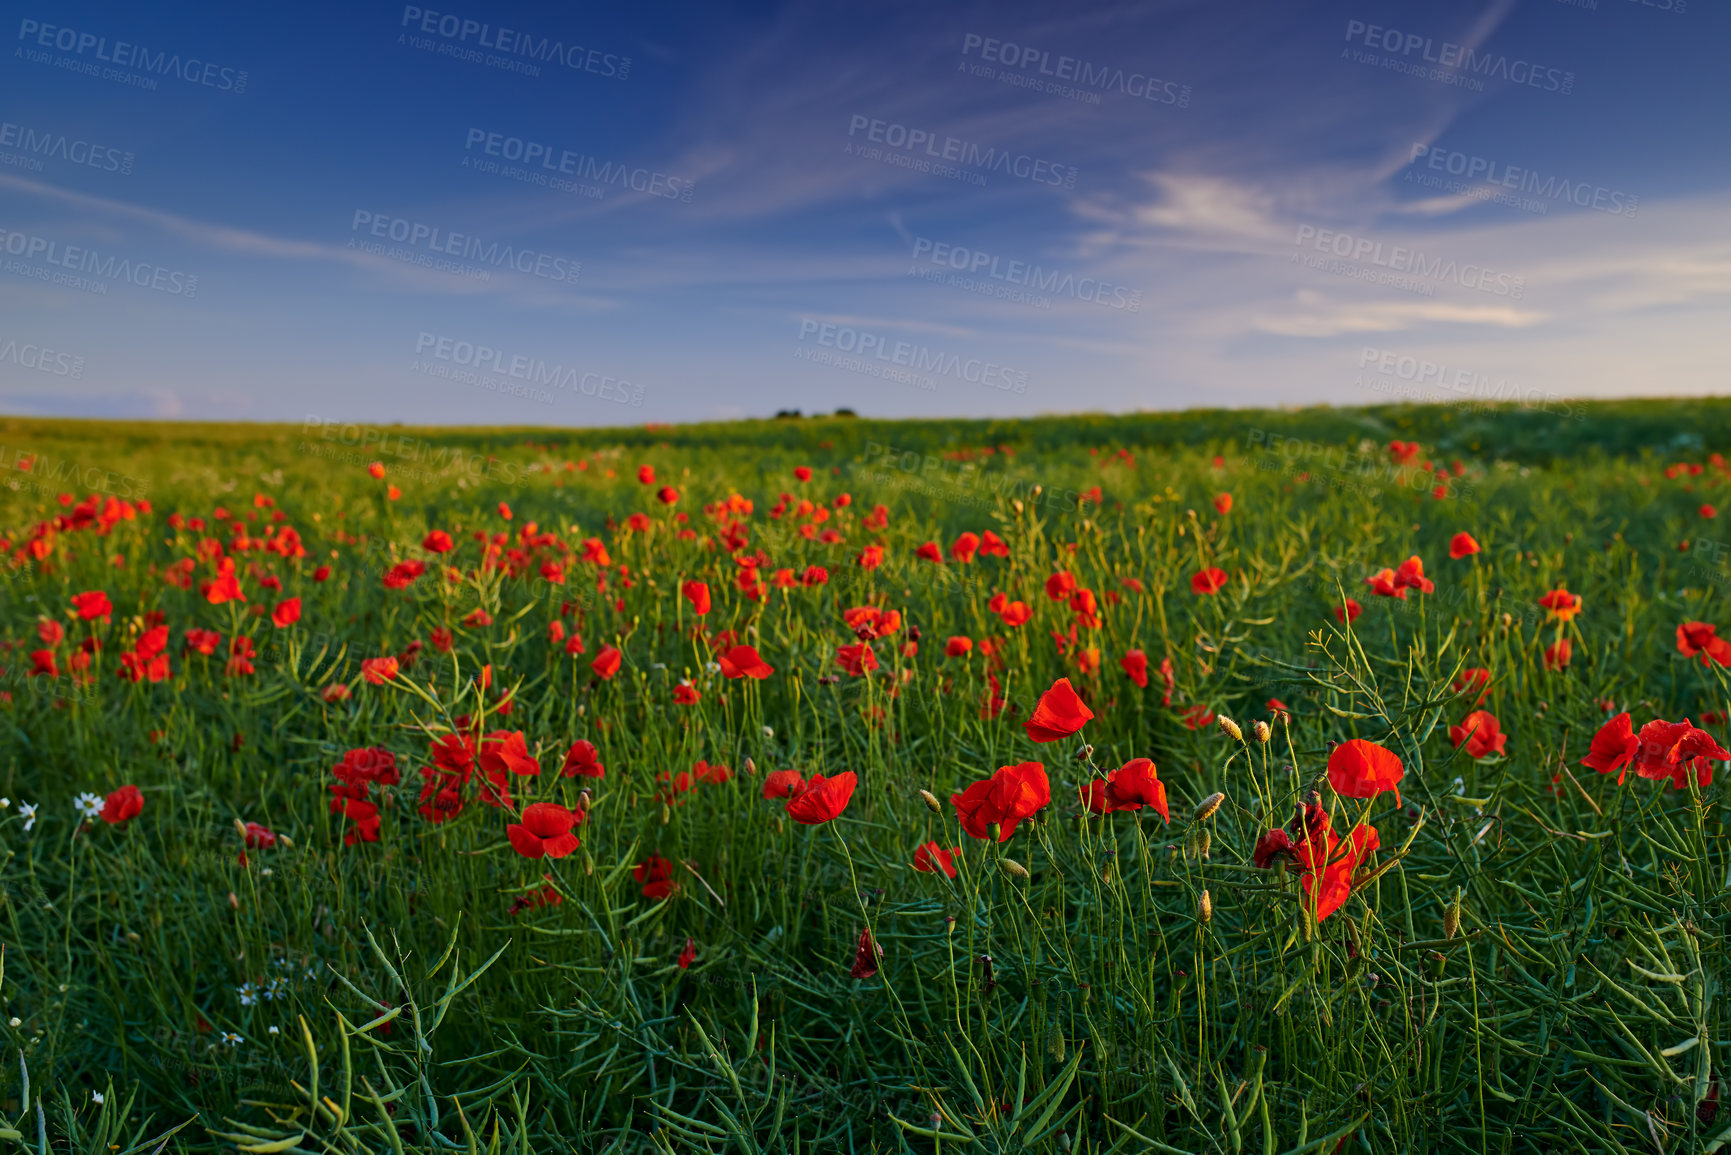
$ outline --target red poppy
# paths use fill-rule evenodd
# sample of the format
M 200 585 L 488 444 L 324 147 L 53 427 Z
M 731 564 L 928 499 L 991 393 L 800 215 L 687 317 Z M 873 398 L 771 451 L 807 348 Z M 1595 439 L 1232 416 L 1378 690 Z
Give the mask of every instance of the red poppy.
M 1221 493 L 1214 498 L 1213 504 L 1218 513 L 1222 515 L 1229 513 L 1233 505 L 1233 496 L 1229 493 Z
M 1050 576 L 1045 583 L 1045 592 L 1050 599 L 1056 601 L 1066 601 L 1076 588 L 1076 582 L 1072 574 L 1068 571 L 1061 571 Z
M 1339 622 L 1346 624 L 1356 620 L 1362 613 L 1362 606 L 1354 599 L 1349 598 L 1341 605 L 1334 607 L 1334 614 Z
M 609 645 L 602 648 L 591 664 L 592 671 L 599 677 L 603 679 L 611 679 L 616 675 L 622 665 L 622 652 L 615 647 Z
M 868 546 L 856 557 L 856 563 L 860 568 L 869 569 L 876 569 L 881 565 L 884 555 L 883 546 L 873 544 Z
M 955 878 L 958 874 L 952 858 L 962 850 L 959 846 L 948 850 L 943 849 L 933 840 L 919 846 L 914 854 L 913 866 L 916 871 L 931 873 L 941 871 L 949 878 Z
M 1547 670 L 1557 671 L 1567 667 L 1570 663 L 1572 656 L 1572 643 L 1570 639 L 1564 638 L 1544 650 L 1543 659 L 1544 665 Z
M 1698 512 L 1701 517 L 1705 519 L 1711 519 L 1717 517 L 1717 512 L 1716 507 L 1709 503 L 1703 503 L 1699 508 Z
M 882 948 L 874 942 L 869 930 L 862 930 L 857 944 L 855 957 L 850 970 L 851 977 L 861 980 L 871 978 L 878 973 L 878 961 L 882 953 Z
M 1120 661 L 1121 666 L 1127 676 L 1140 688 L 1146 688 L 1148 681 L 1147 669 L 1148 665 L 1148 660 L 1144 651 L 1137 649 L 1133 649 L 1126 652 Z
M 383 464 L 378 462 L 372 462 L 367 467 L 367 471 L 372 478 L 377 479 L 382 479 L 385 475 L 385 468 Z
M 1032 715 L 1024 725 L 1029 738 L 1036 743 L 1046 743 L 1063 739 L 1081 730 L 1085 724 L 1095 716 L 1076 693 L 1068 678 L 1059 678 L 1042 696 Z
M 1229 579 L 1225 571 L 1216 567 L 1210 567 L 1193 575 L 1190 580 L 1190 587 L 1193 593 L 1198 595 L 1211 596 L 1219 592 L 1227 583 Z
M 1539 599 L 1538 604 L 1547 610 L 1550 618 L 1563 622 L 1571 621 L 1582 609 L 1582 598 L 1578 595 L 1570 594 L 1564 587 L 1559 587 L 1547 593 Z
M 701 759 L 693 764 L 692 774 L 696 781 L 717 784 L 723 784 L 730 780 L 733 774 L 731 768 L 723 764 L 716 764 L 712 765 Z
M 1689 769 L 1694 768 L 1698 784 L 1704 788 L 1712 782 L 1710 762 L 1731 760 L 1731 753 L 1721 748 L 1709 734 L 1692 726 L 1687 719 L 1677 724 L 1655 719 L 1644 725 L 1637 736 L 1633 733 L 1629 715 L 1624 712 L 1604 725 L 1594 737 L 1588 755 L 1580 761 L 1601 773 L 1621 770 L 1617 783 L 1622 784 L 1628 765 L 1633 765 L 1640 777 L 1650 779 L 1671 778 L 1674 788 L 1686 788 Z
M 72 604 L 80 619 L 86 621 L 109 618 L 112 612 L 112 605 L 107 594 L 103 591 L 97 590 L 76 594 L 71 598 Z
M 666 505 L 671 505 L 675 504 L 679 501 L 680 495 L 679 491 L 675 488 L 671 486 L 663 486 L 657 493 L 657 497 L 660 502 Z
M 102 821 L 111 825 L 119 825 L 128 822 L 142 811 L 144 800 L 140 790 L 134 785 L 128 784 L 107 795 L 99 815 Z
M 785 807 L 786 814 L 795 821 L 807 825 L 823 824 L 835 819 L 845 810 L 857 784 L 857 775 L 852 771 L 845 771 L 832 777 L 816 774 L 796 792 L 792 793 Z
M 1031 608 L 1024 602 L 1017 600 L 1006 603 L 1000 613 L 1000 617 L 1006 626 L 1013 628 L 1019 628 L 1032 618 Z
M 267 827 L 256 822 L 249 821 L 244 824 L 244 832 L 243 839 L 246 847 L 254 849 L 268 849 L 275 846 L 277 839 L 277 835 Z
M 1258 840 L 1253 850 L 1253 862 L 1258 869 L 1268 869 L 1276 858 L 1285 858 L 1296 862 L 1294 843 L 1286 830 L 1278 828 L 1265 832 Z
M 1385 568 L 1365 578 L 1364 583 L 1372 587 L 1372 592 L 1378 595 L 1406 599 L 1406 590 L 1398 581 L 1395 571 L 1389 568 Z
M 782 799 L 797 793 L 804 788 L 804 776 L 795 768 L 770 772 L 766 777 L 762 791 L 762 797 L 767 800 Z
M 652 854 L 634 868 L 633 878 L 643 885 L 642 893 L 644 897 L 654 900 L 664 899 L 678 890 L 678 883 L 672 880 L 672 862 L 657 854 Z
M 1361 739 L 1354 739 L 1337 746 L 1330 756 L 1327 770 L 1330 783 L 1339 795 L 1354 798 L 1372 798 L 1387 790 L 1394 791 L 1398 807 L 1401 803 L 1398 785 L 1405 772 L 1400 758 L 1386 747 Z
M 384 657 L 364 659 L 361 664 L 362 675 L 369 684 L 380 685 L 397 677 L 399 670 L 398 658 L 388 656 Z
M 1395 440 L 1390 442 L 1388 447 L 1391 459 L 1396 465 L 1404 465 L 1411 464 L 1418 456 L 1421 450 L 1420 443 Z
M 650 485 L 654 483 L 655 479 L 655 473 L 652 465 L 644 464 L 639 466 L 637 473 L 637 477 L 640 483 L 644 485 Z
M 1266 707 L 1271 713 L 1277 717 L 1284 715 L 1290 715 L 1291 712 L 1289 707 L 1279 699 L 1270 697 L 1267 701 Z
M 1450 727 L 1448 733 L 1451 743 L 1458 748 L 1465 742 L 1468 756 L 1476 760 L 1491 754 L 1504 754 L 1507 735 L 1501 732 L 1498 720 L 1489 712 L 1478 710 L 1468 714 L 1461 723 Z
M 745 677 L 760 680 L 768 678 L 775 671 L 761 657 L 753 646 L 745 645 L 737 645 L 717 655 L 717 661 L 724 676 L 730 680 Z
M 1010 552 L 1007 542 L 992 531 L 986 530 L 981 537 L 980 552 L 983 556 L 1003 558 L 1007 558 Z
M 680 969 L 688 969 L 696 958 L 695 939 L 689 935 L 687 941 L 677 960 L 677 964 Z
M 695 613 L 699 616 L 707 615 L 710 611 L 712 605 L 710 591 L 708 585 L 702 581 L 688 580 L 681 587 L 682 594 L 686 600 L 690 602 Z
M 1415 555 L 1402 562 L 1395 574 L 1394 583 L 1396 587 L 1415 589 L 1422 593 L 1434 593 L 1435 583 L 1424 576 L 1422 559 Z
M 1491 672 L 1486 668 L 1465 668 L 1451 685 L 1456 693 L 1469 693 L 1477 689 L 1478 695 L 1475 705 L 1482 703 L 1488 695 L 1488 687 L 1491 680 Z
M 480 745 L 479 764 L 484 771 L 491 773 L 508 773 L 526 776 L 538 776 L 542 770 L 538 762 L 528 754 L 525 737 L 522 732 L 495 731 L 486 735 Z
M 507 825 L 507 836 L 513 848 L 521 855 L 528 858 L 564 858 L 580 846 L 580 839 L 571 832 L 578 819 L 578 814 L 556 803 L 541 802 L 529 805 L 522 810 L 521 823 Z
M 952 795 L 951 800 L 964 831 L 972 837 L 982 839 L 990 837 L 990 826 L 995 823 L 1000 826 L 999 842 L 1007 840 L 1021 821 L 1031 817 L 1051 801 L 1049 781 L 1041 762 L 1025 762 L 1014 766 L 1001 767 L 991 778 L 973 783 L 963 791 Z
M 959 564 L 971 564 L 976 553 L 980 549 L 981 538 L 970 530 L 959 535 L 950 547 L 950 554 Z
M 1301 885 L 1307 896 L 1314 894 L 1317 919 L 1321 921 L 1340 908 L 1351 894 L 1354 869 L 1367 859 L 1370 852 L 1380 847 L 1380 839 L 1374 827 L 1360 826 L 1353 831 L 1351 841 L 1343 849 L 1342 842 L 1331 832 L 1325 832 L 1326 848 L 1322 864 L 1311 860 L 1311 868 L 1300 876 Z M 1320 866 L 1320 885 L 1317 880 Z
M 1150 758 L 1136 758 L 1108 774 L 1102 791 L 1103 813 L 1138 810 L 1145 805 L 1159 814 L 1165 822 L 1169 819 L 1165 785 L 1158 779 L 1156 766 Z
M 301 598 L 289 598 L 277 605 L 272 614 L 272 621 L 274 626 L 279 629 L 286 628 L 299 620 L 301 615 Z
M 564 777 L 580 776 L 598 778 L 604 777 L 605 768 L 598 759 L 598 752 L 595 746 L 587 740 L 579 739 L 574 742 L 567 753 L 561 772 Z
M 837 664 L 852 677 L 860 677 L 879 666 L 874 650 L 868 643 L 861 642 L 853 644 L 840 646 L 837 651 Z
M 428 532 L 421 543 L 423 548 L 431 552 L 440 553 L 450 552 L 454 547 L 454 543 L 449 533 L 445 531 L 436 529 Z
M 1458 559 L 1481 552 L 1481 547 L 1469 533 L 1459 532 L 1451 538 L 1449 553 L 1451 559 Z
M 684 705 L 695 705 L 701 700 L 701 694 L 690 682 L 681 682 L 674 687 L 673 698 L 675 704 Z
M 827 569 L 821 566 L 811 565 L 803 572 L 800 578 L 800 584 L 810 587 L 826 584 L 829 576 Z
M 919 546 L 916 552 L 916 557 L 922 560 L 942 565 L 943 557 L 941 549 L 935 541 L 929 541 Z
M 1198 703 L 1191 706 L 1181 715 L 1181 720 L 1190 730 L 1199 730 L 1213 723 L 1216 716 L 1206 705 Z
M 234 601 L 245 601 L 246 599 L 236 575 L 233 559 L 224 557 L 218 564 L 218 573 L 216 579 L 201 584 L 201 592 L 209 604 L 218 605 Z

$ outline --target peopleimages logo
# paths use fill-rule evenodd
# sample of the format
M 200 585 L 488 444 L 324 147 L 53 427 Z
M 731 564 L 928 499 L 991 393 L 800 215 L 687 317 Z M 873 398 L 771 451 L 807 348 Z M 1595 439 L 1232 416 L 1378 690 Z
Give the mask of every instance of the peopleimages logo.
M 918 236 L 913 245 L 913 259 L 975 278 L 985 277 L 1037 293 L 1070 298 L 1122 311 L 1139 312 L 1143 292 L 1092 277 L 1077 277 L 1070 273 L 955 245 Z
M 40 345 L 26 342 L 22 343 L 12 337 L 0 341 L 0 363 L 10 363 L 23 368 L 53 375 L 77 378 L 82 377 L 85 359 L 81 356 L 59 351 Z
M 151 264 L 103 254 L 93 249 L 72 245 L 30 234 L 0 228 L 0 253 L 111 281 L 128 281 L 137 286 L 189 299 L 196 296 L 198 277 Z M 34 276 L 31 267 L 20 264 L 18 268 L 7 267 L 6 271 Z M 105 292 L 106 288 L 97 281 L 97 286 Z
M 1018 70 L 1073 83 L 1080 89 L 1094 91 L 1114 91 L 1155 103 L 1184 107 L 1189 106 L 1191 87 L 1142 73 L 1093 63 L 1062 55 L 1053 58 L 1050 51 L 971 33 L 964 36 L 962 55 L 966 57 L 977 52 L 979 59 Z M 1064 86 L 1054 84 L 1046 90 L 1060 95 L 1073 96 Z
M 545 253 L 486 241 L 472 235 L 442 230 L 435 226 L 365 210 L 356 210 L 350 231 L 395 242 L 433 254 L 455 257 L 499 269 L 509 268 L 521 273 L 571 285 L 578 284 L 581 262 Z
M 816 345 L 861 358 L 870 358 L 919 373 L 951 378 L 1019 394 L 1026 393 L 1028 374 L 981 358 L 967 358 L 901 340 L 890 341 L 881 335 L 842 325 L 802 317 L 799 338 L 801 343 L 814 340 Z
M 499 158 L 528 167 L 537 166 L 546 173 L 572 177 L 602 186 L 610 185 L 667 199 L 691 202 L 695 183 L 688 179 L 673 177 L 656 170 L 597 159 L 591 155 L 522 138 L 472 127 L 467 133 L 465 147 L 467 153 Z M 465 156 L 465 167 L 471 163 L 470 156 Z
M 504 27 L 414 6 L 405 6 L 401 26 L 428 36 L 436 36 L 459 49 L 470 45 L 529 62 L 556 63 L 568 69 L 623 81 L 629 77 L 631 58 Z
M 616 378 L 519 354 L 509 354 L 504 350 L 481 344 L 421 331 L 415 343 L 416 354 L 481 373 L 491 373 L 537 386 L 549 386 L 616 403 L 642 406 L 644 387 Z
M 1639 202 L 1639 197 L 1599 186 L 1552 176 L 1542 178 L 1536 171 L 1457 151 L 1416 143 L 1412 147 L 1406 181 L 1413 182 L 1422 157 L 1423 168 L 1531 196 L 1570 204 L 1614 215 L 1635 216 Z
M 187 83 L 239 94 L 246 92 L 249 75 L 246 71 L 166 51 L 154 51 L 146 46 L 119 40 L 111 42 L 104 36 L 25 18 L 21 21 L 18 40 L 38 49 L 52 50 L 156 76 L 177 78 Z M 31 56 L 36 62 L 60 63 Z
M 0 148 L 17 149 L 21 155 L 44 159 L 58 160 L 103 171 L 131 175 L 134 157 L 132 152 L 69 137 L 63 133 L 39 129 L 7 121 L 0 123 Z
M 922 153 L 924 157 L 972 168 L 1066 188 L 1075 188 L 1078 170 L 1074 167 L 1031 156 L 979 145 L 975 143 L 858 114 L 851 116 L 848 134 L 850 138 L 862 135 L 866 141 L 902 151 L 910 155 Z
M 1453 282 L 1463 287 L 1517 300 L 1523 298 L 1525 278 L 1495 271 L 1475 264 L 1459 264 L 1454 260 L 1441 257 L 1428 258 L 1423 252 L 1399 246 L 1384 247 L 1384 242 L 1309 225 L 1300 225 L 1293 244 L 1303 246 L 1308 242 L 1316 251 L 1346 260 L 1417 277 Z
M 1499 79 L 1565 95 L 1572 93 L 1575 74 L 1499 53 L 1485 53 L 1468 46 L 1446 41 L 1439 44 L 1432 38 L 1354 19 L 1347 22 L 1345 39 L 1402 59 L 1418 54 L 1421 60 L 1452 73 L 1471 74 L 1480 78 Z

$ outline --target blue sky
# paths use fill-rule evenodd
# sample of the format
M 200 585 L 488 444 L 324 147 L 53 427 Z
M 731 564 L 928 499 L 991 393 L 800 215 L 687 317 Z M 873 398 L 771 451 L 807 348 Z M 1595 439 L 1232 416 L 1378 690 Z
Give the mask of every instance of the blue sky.
M 1308 403 L 1702 394 L 1719 390 L 1731 276 L 1731 156 L 1717 144 L 1731 100 L 1731 6 L 1699 0 L 1390 0 L 1073 4 L 468 4 L 145 5 L 24 1 L 10 6 L 0 67 L 0 411 L 81 416 L 601 425 L 853 409 L 872 416 L 994 415 Z

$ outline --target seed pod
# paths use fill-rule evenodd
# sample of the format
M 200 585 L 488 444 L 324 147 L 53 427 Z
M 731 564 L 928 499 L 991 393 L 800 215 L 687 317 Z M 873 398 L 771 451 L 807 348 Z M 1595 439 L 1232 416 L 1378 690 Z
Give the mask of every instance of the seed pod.
M 757 768 L 753 759 L 749 756 L 745 759 L 744 768 L 748 775 L 755 775 L 757 772 Z
M 1024 879 L 1030 878 L 1029 873 L 1023 865 L 1012 859 L 1005 858 L 999 860 L 999 865 L 1002 870 L 1013 877 Z
M 925 803 L 932 812 L 941 814 L 942 810 L 939 800 L 930 792 L 922 788 L 919 793 Z
M 1259 743 L 1265 744 L 1270 741 L 1271 735 L 1270 728 L 1266 722 L 1259 719 L 1253 723 L 1253 733 Z
M 1212 917 L 1212 904 L 1209 890 L 1203 889 L 1198 902 L 1198 916 L 1203 923 L 1208 923 Z
M 286 848 L 291 850 L 295 848 L 292 841 L 288 836 L 279 834 L 276 839 Z
M 1058 1062 L 1063 1062 L 1065 1055 L 1065 1040 L 1062 1032 L 1054 1022 L 1049 1037 L 1049 1048 L 1052 1058 Z
M 1222 733 L 1232 740 L 1242 742 L 1243 738 L 1242 731 L 1236 722 L 1224 715 L 1217 715 L 1217 724 Z
M 244 822 L 238 817 L 234 819 L 234 826 L 238 834 L 244 841 L 246 837 L 246 828 Z
M 1462 891 L 1457 887 L 1457 892 L 1453 903 L 1446 908 L 1443 919 L 1443 929 L 1445 939 L 1451 939 L 1458 933 L 1462 914 Z
M 1213 816 L 1224 802 L 1225 796 L 1223 792 L 1215 792 L 1201 801 L 1193 814 L 1193 821 L 1203 821 Z
M 1207 859 L 1211 849 L 1211 832 L 1207 826 L 1197 826 L 1192 828 L 1187 849 L 1188 855 L 1199 859 Z
M 238 910 L 240 906 L 239 900 L 235 892 L 231 891 L 228 894 L 228 903 L 233 910 Z

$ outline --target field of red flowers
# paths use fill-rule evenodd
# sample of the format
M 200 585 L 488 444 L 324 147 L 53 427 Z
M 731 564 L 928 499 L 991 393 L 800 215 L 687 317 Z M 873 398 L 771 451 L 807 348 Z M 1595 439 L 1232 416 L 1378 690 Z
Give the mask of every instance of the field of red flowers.
M 1577 423 L 1512 411 L 1386 410 L 907 425 L 831 419 L 567 433 L 6 422 L 0 473 L 1 1016 L 19 1067 L 0 1092 L 0 1136 L 34 1150 L 1163 1152 L 1717 1150 L 1731 1135 L 1718 1056 L 1731 869 L 1722 811 L 1731 626 L 1717 507 L 1731 504 L 1731 466 L 1702 437 L 1728 424 L 1717 406 L 1588 406 Z

